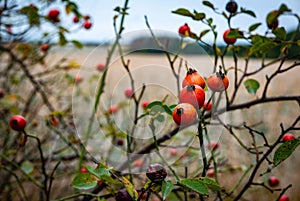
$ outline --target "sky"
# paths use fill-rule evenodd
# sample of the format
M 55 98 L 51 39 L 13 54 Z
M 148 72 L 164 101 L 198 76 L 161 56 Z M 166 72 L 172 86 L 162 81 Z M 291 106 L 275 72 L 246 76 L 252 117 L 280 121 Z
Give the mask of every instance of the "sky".
M 199 33 L 207 27 L 200 22 L 194 21 L 190 18 L 173 14 L 170 12 L 179 8 L 185 8 L 191 11 L 195 10 L 199 12 L 205 12 L 208 16 L 213 18 L 219 32 L 222 33 L 228 28 L 225 19 L 212 12 L 211 9 L 203 5 L 201 0 L 134 0 L 130 0 L 129 5 L 130 9 L 128 10 L 129 14 L 125 20 L 125 28 L 124 33 L 128 33 L 141 30 L 147 29 L 144 17 L 146 15 L 153 29 L 165 30 L 177 33 L 179 27 L 185 23 L 188 23 L 194 33 Z M 90 30 L 82 30 L 68 36 L 70 38 L 90 42 L 98 42 L 110 40 L 114 38 L 113 21 L 113 17 L 116 13 L 112 10 L 117 6 L 123 7 L 124 1 L 116 0 L 75 0 L 82 12 L 92 16 L 93 25 Z M 232 20 L 232 26 L 241 28 L 243 30 L 248 30 L 249 25 L 259 22 L 263 22 L 263 25 L 256 31 L 264 34 L 266 30 L 265 17 L 271 10 L 278 9 L 281 4 L 284 3 L 296 13 L 300 14 L 300 1 L 298 0 L 242 0 L 236 0 L 239 6 L 247 9 L 252 10 L 257 14 L 257 19 L 245 14 L 240 15 Z M 281 16 L 279 19 L 279 26 L 283 26 L 290 30 L 295 29 L 297 21 L 295 17 L 287 16 Z M 225 6 L 228 1 L 214 0 L 210 0 L 214 5 L 221 10 L 225 10 Z M 218 43 L 223 43 L 222 34 L 219 34 L 218 39 Z M 211 40 L 211 37 L 207 36 L 206 40 Z

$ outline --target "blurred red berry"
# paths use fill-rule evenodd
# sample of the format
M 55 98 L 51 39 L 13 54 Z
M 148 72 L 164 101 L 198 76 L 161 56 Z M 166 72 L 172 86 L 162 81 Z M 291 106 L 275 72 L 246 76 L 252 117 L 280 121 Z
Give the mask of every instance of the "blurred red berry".
M 296 137 L 292 134 L 288 133 L 283 135 L 282 139 L 284 142 L 287 141 L 294 140 L 295 138 Z

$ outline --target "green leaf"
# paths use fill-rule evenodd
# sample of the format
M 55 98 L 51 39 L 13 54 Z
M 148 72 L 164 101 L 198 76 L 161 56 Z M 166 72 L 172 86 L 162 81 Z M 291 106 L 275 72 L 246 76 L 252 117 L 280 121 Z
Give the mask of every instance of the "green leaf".
M 275 152 L 274 155 L 273 161 L 275 166 L 279 165 L 282 162 L 286 159 L 293 153 L 300 143 L 300 140 L 294 139 L 296 140 L 293 140 L 287 141 L 280 145 Z
M 29 161 L 24 161 L 23 163 L 22 161 L 21 168 L 26 174 L 30 174 L 33 170 L 34 168 L 33 164 Z
M 73 40 L 71 41 L 76 48 L 81 49 L 83 48 L 83 44 L 76 40 Z
M 173 183 L 170 181 L 163 181 L 162 186 L 162 195 L 164 201 L 172 191 L 174 187 Z
M 255 53 L 257 53 L 261 54 L 266 53 L 272 49 L 277 46 L 277 44 L 273 42 L 263 42 L 261 43 L 257 43 L 250 48 L 249 54 L 251 55 Z
M 277 11 L 270 11 L 272 12 L 268 13 L 266 20 L 268 25 L 272 25 L 277 18 L 278 18 L 279 14 L 279 12 Z
M 204 182 L 202 180 L 195 178 L 186 178 L 188 179 L 183 179 L 178 182 L 181 185 L 189 189 L 202 195 L 207 195 L 209 194 L 208 189 Z
M 170 106 L 164 105 L 163 106 L 163 107 L 166 113 L 170 115 L 172 115 L 172 111 L 173 112 L 169 107 Z
M 300 40 L 297 40 L 297 44 L 300 48 Z
M 189 10 L 182 8 L 180 8 L 174 11 L 172 11 L 172 13 L 184 16 L 194 17 L 194 16 Z
M 285 40 L 286 38 L 286 30 L 282 27 L 278 27 L 280 28 L 276 28 L 275 30 L 272 30 L 272 32 L 275 36 L 281 40 Z
M 124 177 L 122 177 L 122 181 L 127 191 L 131 197 L 135 200 L 137 200 L 138 196 L 138 194 L 134 186 L 129 180 Z
M 73 179 L 72 184 L 73 187 L 78 189 L 87 190 L 92 188 L 96 186 L 97 185 L 97 181 L 96 178 L 89 174 L 85 173 L 80 173 Z
M 253 79 L 249 79 L 244 82 L 244 86 L 245 86 L 248 92 L 249 93 L 253 95 L 255 95 L 260 86 L 259 82 L 257 80 Z
M 206 17 L 205 13 L 200 12 L 202 13 L 200 13 L 194 10 L 194 14 L 193 18 L 194 20 L 198 20 L 198 21 L 202 20 Z
M 162 106 L 163 105 L 162 101 L 152 101 L 154 102 L 149 103 L 146 108 L 146 109 L 150 109 L 154 106 Z
M 244 13 L 249 15 L 255 18 L 256 18 L 256 16 L 254 12 L 250 10 L 244 9 L 246 8 L 241 8 L 241 13 Z
M 281 5 L 278 11 L 281 13 L 287 12 L 291 12 L 291 8 L 290 10 L 285 4 L 281 4 Z
M 165 117 L 161 114 L 159 114 L 155 119 L 159 122 L 164 122 L 165 121 Z
M 213 4 L 211 2 L 207 1 L 203 1 L 202 3 L 204 3 L 202 4 L 213 9 L 214 11 L 215 9 L 215 8 Z
M 201 32 L 199 37 L 200 39 L 209 32 L 211 31 L 209 29 L 205 29 L 207 30 L 204 30 Z
M 257 29 L 262 23 L 256 23 L 252 25 L 251 25 L 248 30 L 250 31 L 248 32 L 251 32 Z
M 232 29 L 227 35 L 228 38 L 243 38 L 244 36 L 240 33 L 242 32 L 240 32 L 236 29 Z
M 61 32 L 59 32 L 59 40 L 58 44 L 61 46 L 65 46 L 67 43 L 67 41 L 64 34 Z
M 93 167 L 85 166 L 86 169 L 92 174 L 96 177 L 98 178 L 102 178 L 100 177 L 104 175 L 110 176 L 111 175 L 109 170 L 103 167 L 98 167 L 95 169 L 91 168 Z
M 225 190 L 214 180 L 206 177 L 201 177 L 200 180 L 202 180 L 203 183 L 206 184 L 207 187 L 212 190 L 217 191 L 221 191 Z

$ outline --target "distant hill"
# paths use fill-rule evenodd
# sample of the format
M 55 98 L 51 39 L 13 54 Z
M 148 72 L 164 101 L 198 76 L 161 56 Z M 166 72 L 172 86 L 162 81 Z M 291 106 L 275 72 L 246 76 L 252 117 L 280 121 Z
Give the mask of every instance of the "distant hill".
M 128 45 L 129 51 L 139 53 L 149 53 L 158 54 L 163 53 L 164 50 L 158 47 L 152 37 L 141 36 L 132 40 L 130 44 Z M 199 44 L 193 40 L 187 40 L 187 43 L 185 47 L 181 52 L 181 54 L 209 54 L 209 55 L 213 54 L 213 50 L 210 48 L 201 44 Z M 174 53 L 178 52 L 180 48 L 180 37 L 159 36 L 157 37 L 161 44 L 162 44 L 166 47 L 166 51 Z M 300 47 L 294 43 L 288 51 L 288 57 L 292 57 L 300 53 Z M 278 57 L 281 53 L 280 52 L 280 46 L 277 46 L 268 52 L 267 55 L 268 58 L 274 58 Z M 290 40 L 295 33 L 296 35 L 294 41 L 300 40 L 300 35 L 299 30 L 295 31 L 287 33 L 287 39 Z M 238 56 L 242 56 L 245 55 L 247 46 L 241 46 L 239 53 L 238 51 Z M 225 46 L 218 46 L 221 50 L 225 50 Z M 227 55 L 231 55 L 230 51 Z

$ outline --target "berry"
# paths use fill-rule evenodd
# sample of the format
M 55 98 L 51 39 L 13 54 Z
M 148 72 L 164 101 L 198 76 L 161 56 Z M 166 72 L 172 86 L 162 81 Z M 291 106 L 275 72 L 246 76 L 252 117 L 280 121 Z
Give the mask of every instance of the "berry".
M 149 105 L 149 101 L 143 101 L 141 104 L 143 109 L 147 109 L 145 108 Z
M 108 112 L 111 114 L 116 113 L 119 109 L 120 108 L 116 105 L 113 105 L 109 107 Z
M 191 84 L 200 86 L 201 87 L 204 89 L 205 87 L 205 81 L 204 79 L 195 69 L 189 68 L 186 74 L 186 76 L 183 81 L 182 83 L 182 87 L 184 87 Z
M 188 103 L 182 103 L 180 104 L 179 104 L 175 107 L 172 115 L 173 117 L 174 122 L 178 125 L 185 126 L 191 125 L 191 124 L 195 123 L 195 122 L 197 118 L 197 112 L 193 105 L 192 105 Z
M 217 142 L 213 141 L 211 141 L 210 144 L 208 144 L 207 148 L 214 150 L 216 150 L 219 146 L 219 144 Z
M 274 187 L 278 185 L 279 183 L 279 181 L 277 177 L 273 176 L 271 176 L 268 180 L 269 185 L 272 187 Z
M 24 131 L 25 126 L 26 128 L 26 123 L 27 123 L 25 118 L 23 116 L 19 115 L 15 115 L 11 117 L 10 122 L 10 126 L 13 130 L 18 131 Z
M 203 109 L 206 108 L 206 111 L 210 111 L 212 107 L 212 103 L 211 100 L 208 104 L 208 101 L 204 101 L 204 103 L 202 107 Z
M 128 90 L 127 88 L 124 92 L 124 93 L 127 99 L 128 97 L 128 99 L 132 98 L 133 94 L 133 91 L 130 87 Z
M 214 178 L 215 177 L 215 173 L 213 168 L 209 168 L 206 173 L 207 177 Z
M 88 20 L 87 20 L 83 23 L 83 27 L 86 29 L 90 29 L 92 27 L 92 23 Z
M 105 64 L 101 63 L 99 63 L 96 67 L 99 72 L 100 70 L 100 72 L 104 70 L 105 68 Z
M 140 159 L 138 159 L 134 162 L 134 166 L 139 167 L 141 167 L 143 163 L 144 162 Z
M 161 164 L 155 163 L 156 164 L 151 164 L 148 168 L 146 172 L 146 175 L 151 181 L 156 183 L 161 182 L 165 179 L 167 175 L 167 171 L 166 170 Z
M 80 170 L 80 173 L 88 173 L 88 170 L 84 167 L 83 166 Z
M 85 15 L 84 17 L 83 15 L 84 20 L 87 20 L 85 21 L 90 20 L 90 16 L 89 15 Z
M 173 156 L 176 156 L 178 153 L 177 149 L 173 148 L 170 150 L 170 154 Z
M 224 32 L 223 37 L 224 41 L 228 44 L 231 45 L 229 44 L 234 44 L 235 43 L 237 39 L 235 38 L 230 38 L 227 36 L 231 31 L 232 30 L 228 29 Z
M 59 18 L 60 11 L 57 9 L 51 9 L 50 11 L 49 9 L 48 16 L 49 20 L 53 21 L 54 22 L 59 22 L 60 21 Z
M 79 21 L 79 18 L 76 16 L 73 17 L 73 22 L 76 23 L 80 22 Z
M 234 13 L 236 12 L 238 8 L 238 4 L 233 0 L 230 0 L 226 5 L 226 11 L 228 11 L 228 12 L 233 14 Z
M 0 89 L 0 99 L 4 97 L 5 95 L 5 93 L 3 89 Z
M 81 76 L 77 75 L 74 77 L 74 82 L 78 84 L 78 83 L 82 82 L 83 78 Z
M 208 77 L 207 82 L 209 88 L 213 91 L 217 92 L 221 92 L 227 89 L 229 85 L 229 81 L 226 75 L 222 73 L 218 72 L 216 72 Z
M 186 22 L 184 25 L 180 26 L 178 31 L 181 36 L 189 36 L 190 34 L 190 28 Z
M 278 201 L 289 201 L 289 197 L 285 195 L 282 195 L 279 199 Z
M 179 96 L 179 99 L 181 103 L 189 103 L 195 107 L 196 108 L 200 108 L 203 106 L 205 99 L 205 93 L 203 89 L 200 86 L 196 85 L 188 85 L 182 89 Z
M 126 189 L 122 189 L 117 192 L 115 197 L 116 201 L 133 201 L 132 197 L 130 196 Z
M 119 146 L 123 146 L 124 144 L 124 140 L 122 139 L 117 139 L 116 144 Z
M 294 140 L 295 138 L 296 137 L 292 134 L 288 133 L 283 135 L 282 139 L 284 142 L 287 141 Z
M 47 52 L 49 48 L 49 45 L 45 43 L 46 44 L 43 44 L 40 46 L 40 50 L 44 52 Z

